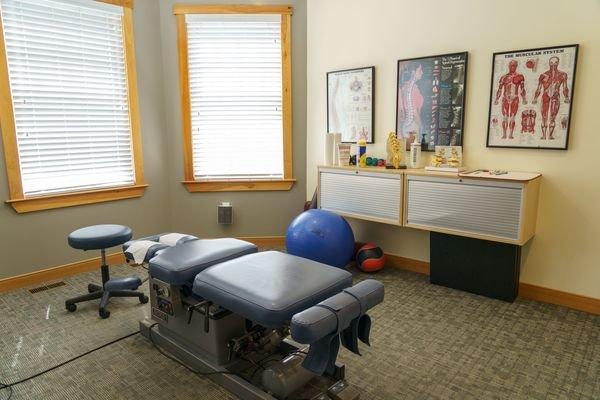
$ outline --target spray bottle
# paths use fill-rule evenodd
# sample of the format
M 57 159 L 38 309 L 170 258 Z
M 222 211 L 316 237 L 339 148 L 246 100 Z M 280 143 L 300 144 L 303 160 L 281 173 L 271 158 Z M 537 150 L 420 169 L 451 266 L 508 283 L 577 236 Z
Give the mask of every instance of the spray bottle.
M 366 167 L 366 157 L 367 159 L 366 152 L 366 140 L 364 139 L 359 139 L 357 143 L 358 149 L 358 161 L 357 165 L 362 168 Z

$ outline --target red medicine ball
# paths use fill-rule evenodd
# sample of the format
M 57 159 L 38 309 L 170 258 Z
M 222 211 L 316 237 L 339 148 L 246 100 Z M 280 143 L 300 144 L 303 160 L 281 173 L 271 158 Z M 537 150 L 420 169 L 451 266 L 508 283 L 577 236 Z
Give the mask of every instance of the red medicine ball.
M 372 243 L 367 243 L 359 249 L 356 255 L 357 266 L 365 272 L 375 272 L 380 270 L 384 267 L 385 263 L 385 255 L 381 248 Z

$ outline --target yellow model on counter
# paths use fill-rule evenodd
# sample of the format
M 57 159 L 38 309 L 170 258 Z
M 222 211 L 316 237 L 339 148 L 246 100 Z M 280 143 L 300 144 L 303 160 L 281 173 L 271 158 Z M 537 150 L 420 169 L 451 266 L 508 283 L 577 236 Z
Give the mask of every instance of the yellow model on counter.
M 404 164 L 404 152 L 405 140 L 399 140 L 395 132 L 391 132 L 388 134 L 387 145 L 387 163 L 391 165 L 394 169 L 398 169 Z
M 436 167 L 440 167 L 446 164 L 447 160 L 446 162 L 445 148 L 441 147 L 439 147 L 438 149 L 437 147 L 435 154 L 432 159 L 431 164 L 431 166 Z
M 461 160 L 458 154 L 458 152 L 456 148 L 451 148 L 451 155 L 450 157 L 447 161 L 448 166 L 453 168 L 457 168 L 461 166 Z

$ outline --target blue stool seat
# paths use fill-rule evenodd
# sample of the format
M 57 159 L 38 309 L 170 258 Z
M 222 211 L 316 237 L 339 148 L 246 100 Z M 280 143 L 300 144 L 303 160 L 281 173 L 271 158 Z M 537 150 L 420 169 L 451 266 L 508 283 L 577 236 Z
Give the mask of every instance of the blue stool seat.
M 124 243 L 131 239 L 132 235 L 132 230 L 128 227 L 120 225 L 106 224 L 85 227 L 74 231 L 68 235 L 68 242 L 70 246 L 76 249 L 87 250 L 94 250 L 105 249 L 119 245 Z
M 129 290 L 136 290 L 142 283 L 141 278 L 134 276 L 118 278 L 112 278 L 106 282 L 104 286 L 104 290 L 108 291 Z

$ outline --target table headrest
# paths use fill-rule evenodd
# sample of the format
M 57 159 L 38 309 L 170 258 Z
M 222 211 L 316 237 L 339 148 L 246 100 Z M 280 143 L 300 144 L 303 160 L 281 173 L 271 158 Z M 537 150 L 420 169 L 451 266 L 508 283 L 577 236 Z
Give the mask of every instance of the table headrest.
M 191 241 L 172 247 L 163 250 L 150 260 L 149 267 L 149 272 L 151 276 L 171 284 L 178 285 L 191 284 L 198 273 L 213 265 L 252 253 L 256 253 L 259 249 L 254 244 L 241 240 L 230 238 L 224 238 L 220 239 L 202 239 Z

